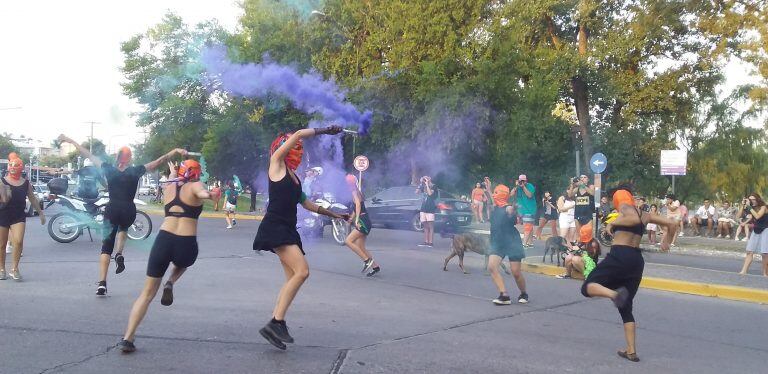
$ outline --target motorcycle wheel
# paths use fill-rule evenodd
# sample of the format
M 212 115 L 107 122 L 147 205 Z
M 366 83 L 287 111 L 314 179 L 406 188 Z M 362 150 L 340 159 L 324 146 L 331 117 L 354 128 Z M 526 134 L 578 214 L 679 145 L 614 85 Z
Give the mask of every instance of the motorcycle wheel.
M 345 240 L 349 233 L 349 229 L 347 225 L 343 220 L 339 219 L 331 219 L 333 237 L 337 244 L 342 246 L 345 245 Z
M 602 246 L 609 247 L 613 244 L 612 243 L 613 236 L 609 233 L 605 231 L 600 231 L 598 238 L 598 240 Z
M 49 220 L 47 229 L 51 238 L 60 243 L 70 243 L 77 239 L 82 233 L 82 227 L 78 226 L 61 228 L 64 225 L 77 225 L 78 219 L 75 215 L 68 213 L 58 213 Z
M 133 224 L 127 231 L 127 235 L 130 239 L 135 240 L 143 240 L 147 238 L 151 234 L 152 230 L 152 222 L 148 214 L 142 211 L 137 211 L 136 218 Z

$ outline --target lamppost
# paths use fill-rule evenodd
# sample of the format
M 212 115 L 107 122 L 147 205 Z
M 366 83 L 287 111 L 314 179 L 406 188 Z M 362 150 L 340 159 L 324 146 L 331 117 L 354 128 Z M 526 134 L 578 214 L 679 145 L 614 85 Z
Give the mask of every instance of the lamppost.
M 93 128 L 94 124 L 101 124 L 100 122 L 92 121 L 87 121 L 83 122 L 86 124 L 90 124 L 90 132 L 89 149 L 89 153 L 91 153 L 92 155 L 93 149 L 92 150 L 93 145 Z

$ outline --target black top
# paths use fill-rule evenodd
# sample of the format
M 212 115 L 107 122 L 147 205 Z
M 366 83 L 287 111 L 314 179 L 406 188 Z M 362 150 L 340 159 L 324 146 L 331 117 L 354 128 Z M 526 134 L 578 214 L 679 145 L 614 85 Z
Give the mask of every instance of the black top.
M 98 169 L 92 166 L 87 166 L 78 170 L 79 181 L 79 185 L 77 193 L 80 197 L 88 199 L 94 199 L 98 197 L 98 187 L 99 173 Z
M 268 191 L 269 199 L 264 220 L 276 220 L 289 225 L 295 227 L 297 223 L 297 205 L 303 202 L 301 185 L 295 183 L 287 171 L 285 177 L 276 183 L 269 179 Z
M 426 213 L 435 213 L 437 209 L 436 202 L 436 198 L 437 192 L 434 185 L 431 185 L 432 195 L 427 194 L 426 188 L 422 186 L 421 189 L 424 195 L 424 200 L 421 206 L 420 211 Z
M 203 205 L 193 206 L 185 203 L 181 200 L 180 195 L 183 184 L 176 184 L 176 194 L 173 200 L 168 203 L 164 205 L 165 217 L 170 217 L 187 218 L 198 219 L 201 214 L 203 210 Z M 182 212 L 174 211 L 170 211 L 170 209 L 175 206 L 182 208 Z
M 638 224 L 631 226 L 618 226 L 614 225 L 614 232 L 619 231 L 623 231 L 632 233 L 636 235 L 643 236 L 645 232 L 646 225 L 642 223 L 642 214 L 636 207 L 635 209 L 641 222 Z
M 576 217 L 582 217 L 591 216 L 594 208 L 594 198 L 589 192 L 585 190 L 585 192 L 581 194 L 578 190 L 575 197 L 575 211 L 574 213 Z
M 556 202 L 553 197 L 554 196 L 550 196 L 547 200 L 547 198 L 543 198 L 542 210 L 544 215 L 552 217 L 557 217 L 558 215 L 557 206 Z
M 5 209 L 25 210 L 26 206 L 26 197 L 28 193 L 29 185 L 29 181 L 25 180 L 23 184 L 19 186 L 15 186 L 9 183 L 5 178 L 1 178 L 3 183 L 9 186 L 11 190 L 11 195 L 10 199 L 6 205 L 5 204 Z
M 761 234 L 766 229 L 764 228 L 768 228 L 768 212 L 761 217 L 761 218 L 754 220 L 754 233 Z M 751 207 L 757 211 L 761 208 L 759 207 Z
M 137 191 L 139 179 L 146 173 L 146 168 L 142 165 L 129 167 L 122 171 L 111 165 L 104 163 L 102 168 L 107 181 L 110 201 L 128 202 L 132 203 Z

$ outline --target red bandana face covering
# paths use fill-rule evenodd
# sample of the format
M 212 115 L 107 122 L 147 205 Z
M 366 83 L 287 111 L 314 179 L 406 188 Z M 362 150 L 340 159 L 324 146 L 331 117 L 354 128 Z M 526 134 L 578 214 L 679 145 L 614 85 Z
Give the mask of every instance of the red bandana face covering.
M 8 174 L 11 178 L 15 180 L 19 180 L 21 176 L 24 167 L 22 159 L 17 158 L 9 160 L 8 166 Z
M 127 166 L 130 164 L 132 157 L 132 151 L 127 147 L 121 147 L 118 153 L 117 162 L 119 167 Z
M 303 143 L 301 138 L 297 143 L 288 153 L 285 158 L 285 163 L 291 170 L 296 171 L 301 163 L 303 155 Z M 292 134 L 284 134 L 279 136 L 273 142 L 271 148 L 271 155 L 281 146 L 282 146 Z

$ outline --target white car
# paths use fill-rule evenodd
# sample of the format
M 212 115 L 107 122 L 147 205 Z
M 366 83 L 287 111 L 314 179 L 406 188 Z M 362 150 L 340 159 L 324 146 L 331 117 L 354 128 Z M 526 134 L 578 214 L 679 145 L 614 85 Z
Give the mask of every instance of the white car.
M 143 185 L 145 186 L 141 186 L 138 190 L 138 194 L 141 195 L 155 195 L 156 193 L 156 189 L 154 186 L 148 185 Z

